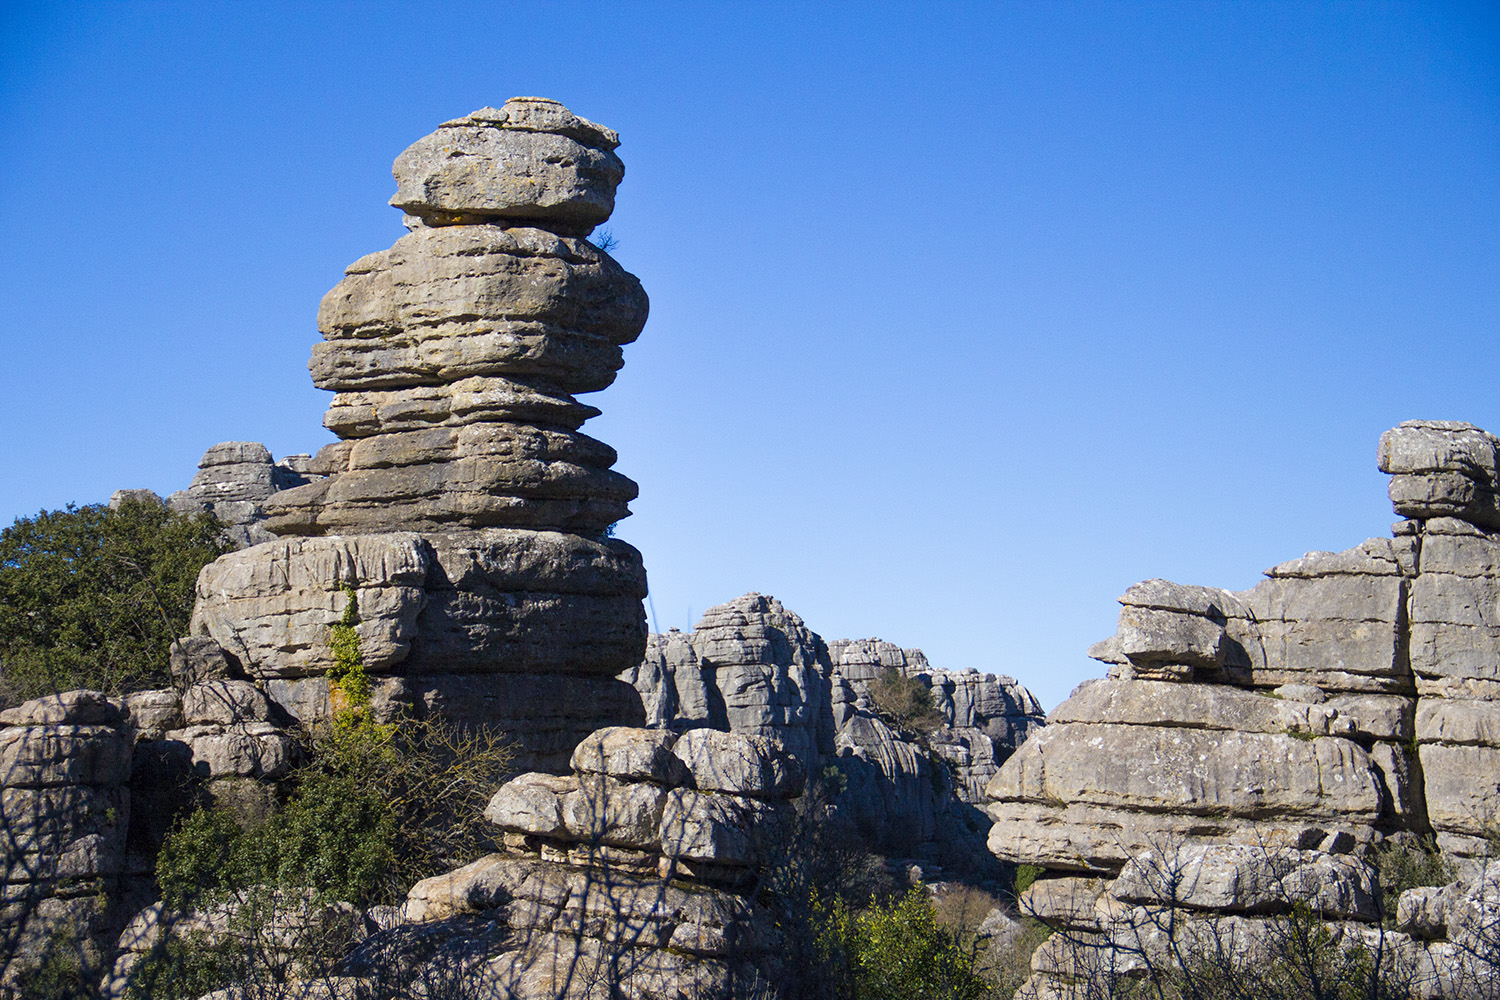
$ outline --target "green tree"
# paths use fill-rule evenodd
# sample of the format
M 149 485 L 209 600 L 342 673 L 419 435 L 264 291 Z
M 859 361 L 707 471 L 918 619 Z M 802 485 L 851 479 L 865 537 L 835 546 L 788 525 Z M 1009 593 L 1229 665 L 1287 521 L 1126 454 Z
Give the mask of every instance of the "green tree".
M 978 1000 L 987 994 L 990 985 L 976 972 L 973 955 L 965 951 L 956 935 L 939 924 L 925 889 L 917 886 L 900 899 L 889 903 L 877 903 L 859 912 L 835 900 L 828 944 L 842 952 L 849 971 L 849 1000 Z
M 187 631 L 199 569 L 228 550 L 211 515 L 180 515 L 158 502 L 127 500 L 116 511 L 102 505 L 73 506 L 20 519 L 0 534 L 0 702 L 11 703 L 54 691 L 85 687 L 115 693 L 167 685 L 169 644 Z

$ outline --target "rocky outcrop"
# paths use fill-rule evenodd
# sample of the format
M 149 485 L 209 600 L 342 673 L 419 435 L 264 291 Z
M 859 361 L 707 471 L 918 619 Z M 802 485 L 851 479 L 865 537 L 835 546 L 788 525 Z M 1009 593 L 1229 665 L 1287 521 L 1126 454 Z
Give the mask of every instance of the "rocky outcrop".
M 621 675 L 640 691 L 649 724 L 680 732 L 707 729 L 775 738 L 817 775 L 829 766 L 839 769 L 842 808 L 871 844 L 887 851 L 955 856 L 976 852 L 987 823 L 976 810 L 985 784 L 1007 757 L 1041 725 L 1042 711 L 1031 694 L 1009 677 L 933 670 L 920 650 L 905 650 L 877 639 L 825 641 L 774 598 L 752 593 L 707 611 L 692 633 L 652 634 L 643 663 Z M 912 734 L 902 735 L 875 705 L 871 686 L 888 670 L 927 688 L 942 722 L 918 739 Z
M 704 730 L 679 735 L 665 730 L 610 728 L 592 734 L 577 747 L 568 776 L 529 772 L 497 790 L 485 814 L 502 829 L 506 850 L 415 885 L 389 927 L 358 948 L 337 970 L 349 976 L 430 982 L 443 974 L 465 984 L 466 996 L 528 999 L 615 996 L 702 998 L 758 995 L 774 982 L 778 932 L 769 911 L 749 893 L 751 866 L 774 861 L 781 829 L 804 782 L 800 764 L 772 739 Z
M 622 172 L 615 134 L 541 98 L 519 98 L 445 124 L 396 159 L 396 198 L 411 231 L 392 247 L 357 260 L 322 303 L 311 368 L 315 385 L 335 392 L 324 423 L 342 439 L 300 464 L 304 481 L 279 480 L 260 446 L 224 445 L 212 450 L 189 493 L 198 501 L 254 505 L 256 538 L 273 538 L 224 557 L 202 571 L 192 626 L 193 637 L 214 640 L 237 673 L 262 684 L 274 701 L 303 722 L 328 714 L 329 630 L 355 601 L 362 652 L 379 711 L 441 712 L 459 722 L 511 728 L 529 765 L 563 771 L 577 741 L 603 724 L 640 722 L 639 698 L 614 676 L 639 661 L 645 646 L 645 575 L 639 552 L 609 535 L 637 488 L 613 469 L 614 450 L 578 431 L 598 411 L 573 397 L 609 386 L 646 319 L 647 301 L 638 281 L 583 237 L 609 214 Z
M 608 217 L 623 169 L 613 152 L 619 137 L 548 100 L 520 98 L 448 123 L 397 158 L 395 204 L 407 211 L 410 233 L 388 250 L 362 257 L 323 301 L 311 368 L 315 385 L 337 393 L 324 423 L 345 442 L 324 451 L 338 459 L 335 476 L 275 495 L 268 504 L 270 530 L 283 535 L 494 527 L 553 529 L 596 535 L 626 514 L 637 487 L 612 469 L 614 450 L 577 430 L 595 411 L 570 395 L 608 387 L 623 362 L 621 347 L 638 337 L 647 316 L 647 299 L 637 280 L 582 237 Z
M 128 785 L 132 763 L 132 738 L 121 706 L 94 691 L 75 691 L 33 700 L 0 713 L 0 992 L 13 985 L 19 975 L 61 948 L 86 970 L 101 968 L 117 916 L 114 905 L 126 872 L 126 838 L 131 808 Z
M 277 492 L 323 478 L 319 465 L 309 455 L 291 455 L 276 463 L 264 445 L 253 442 L 224 442 L 208 449 L 199 464 L 199 470 L 188 488 L 170 495 L 165 502 L 179 513 L 210 513 L 223 525 L 226 541 L 239 548 L 274 539 L 274 535 L 264 527 L 266 501 Z
M 1465 423 L 1413 421 L 1383 435 L 1379 455 L 1400 520 L 1390 536 L 1340 553 L 1314 552 L 1266 571 L 1266 581 L 1243 593 L 1153 580 L 1132 586 L 1122 598 L 1118 632 L 1089 651 L 1109 665 L 1108 678 L 1085 683 L 1051 715 L 1048 726 L 1004 765 L 988 786 L 991 849 L 1003 859 L 1040 865 L 1052 872 L 1031 894 L 1039 915 L 1058 926 L 1078 926 L 1074 902 L 1059 907 L 1057 898 L 1085 893 L 1091 913 L 1105 900 L 1239 913 L 1255 907 L 1168 899 L 1141 890 L 1140 862 L 1169 850 L 1210 884 L 1255 883 L 1252 861 L 1277 868 L 1279 892 L 1293 900 L 1283 867 L 1353 870 L 1375 845 L 1433 836 L 1444 854 L 1472 874 L 1500 817 L 1495 791 L 1500 788 L 1500 620 L 1490 621 L 1500 593 L 1500 523 L 1494 517 L 1497 439 Z M 1036 989 L 1057 987 L 1075 974 L 1049 967 L 1045 954 L 1034 964 Z M 1369 922 L 1379 917 L 1362 904 L 1337 918 Z

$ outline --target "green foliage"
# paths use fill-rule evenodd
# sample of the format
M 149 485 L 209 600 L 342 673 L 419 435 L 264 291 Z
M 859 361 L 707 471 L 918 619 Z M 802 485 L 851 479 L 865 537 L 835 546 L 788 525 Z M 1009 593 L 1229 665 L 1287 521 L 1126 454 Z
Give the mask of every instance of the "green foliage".
M 346 605 L 339 622 L 330 627 L 329 644 L 335 663 L 328 673 L 330 682 L 344 693 L 352 704 L 359 705 L 367 704 L 370 696 L 369 680 L 356 627 L 360 624 L 357 595 L 352 586 L 344 584 L 340 587 L 346 598 Z
M 136 997 L 195 998 L 223 985 L 260 981 L 279 982 L 325 968 L 348 947 L 347 935 L 337 929 L 313 931 L 290 952 L 276 922 L 302 921 L 339 901 L 361 908 L 400 901 L 415 881 L 465 864 L 495 850 L 494 827 L 483 819 L 484 804 L 509 771 L 510 747 L 494 733 L 461 731 L 439 720 L 375 723 L 367 706 L 351 706 L 314 733 L 310 760 L 291 775 L 286 806 L 262 822 L 244 828 L 224 809 L 203 807 L 181 821 L 168 836 L 157 861 L 157 880 L 169 913 L 225 907 L 234 914 L 227 935 L 211 942 L 195 933 L 173 934 L 134 973 Z
M 973 956 L 966 953 L 956 935 L 939 924 L 925 890 L 916 887 L 899 900 L 886 904 L 878 903 L 862 911 L 855 911 L 841 901 L 834 901 L 826 946 L 841 953 L 848 970 L 849 1000 L 977 1000 L 988 992 L 989 985 L 975 972 Z
M 214 940 L 201 930 L 188 933 L 170 935 L 132 970 L 125 995 L 128 1000 L 193 1000 L 228 986 L 244 983 L 250 974 L 249 965 L 254 952 L 248 953 L 228 936 Z
M 374 722 L 365 709 L 350 709 L 315 734 L 312 760 L 293 775 L 286 807 L 259 825 L 244 830 L 222 809 L 200 809 L 181 823 L 168 837 L 158 858 L 157 875 L 164 899 L 175 908 L 221 897 L 253 885 L 269 885 L 290 891 L 312 890 L 321 899 L 347 901 L 362 907 L 400 900 L 413 882 L 473 860 L 494 848 L 493 827 L 482 819 L 484 804 L 509 769 L 509 746 L 494 733 L 465 733 L 440 721 Z
M 1029 864 L 1019 864 L 1016 868 L 1013 886 L 1013 893 L 1017 898 L 1030 887 L 1045 870 L 1040 866 Z
M 1453 864 L 1438 851 L 1435 842 L 1430 839 L 1418 842 L 1391 842 L 1382 846 L 1374 855 L 1387 925 L 1394 926 L 1397 902 L 1402 892 L 1415 887 L 1447 885 L 1458 877 Z
M 86 687 L 113 693 L 167 685 L 169 643 L 187 632 L 197 574 L 202 567 L 226 551 L 217 523 L 208 515 L 183 516 L 158 503 L 128 500 L 117 511 L 101 505 L 40 512 L 36 517 L 19 519 L 0 534 L 0 702 L 13 703 L 55 691 Z
M 53 933 L 41 948 L 41 954 L 19 971 L 13 984 L 19 995 L 27 1000 L 72 1000 L 93 996 L 95 992 L 97 970 L 91 971 L 91 964 L 76 931 L 70 927 Z
M 193 905 L 206 893 L 223 887 L 246 884 L 252 874 L 251 853 L 244 848 L 245 833 L 228 813 L 220 809 L 200 808 L 182 819 L 165 841 L 157 857 L 156 876 L 167 909 L 179 910 Z
M 895 668 L 888 668 L 870 685 L 870 693 L 877 712 L 903 733 L 924 737 L 946 723 L 943 715 L 936 709 L 930 688 L 914 677 L 908 677 Z

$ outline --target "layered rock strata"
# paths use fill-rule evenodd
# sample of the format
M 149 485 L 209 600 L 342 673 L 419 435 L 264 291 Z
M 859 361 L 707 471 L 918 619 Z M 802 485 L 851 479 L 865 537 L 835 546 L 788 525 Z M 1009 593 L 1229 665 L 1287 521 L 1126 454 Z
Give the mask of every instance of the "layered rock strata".
M 266 446 L 253 442 L 224 442 L 209 448 L 199 463 L 199 469 L 188 488 L 169 495 L 165 503 L 180 513 L 211 513 L 224 527 L 227 541 L 239 548 L 271 540 L 275 537 L 263 524 L 266 518 L 265 503 L 273 494 L 323 478 L 320 463 L 307 454 L 291 455 L 276 463 Z
M 398 530 L 437 531 L 491 527 L 554 529 L 596 534 L 626 515 L 637 487 L 612 469 L 615 451 L 577 430 L 596 411 L 571 395 L 607 388 L 623 363 L 622 346 L 637 339 L 647 316 L 647 299 L 637 280 L 583 237 L 612 212 L 615 187 L 622 176 L 616 133 L 574 116 L 555 101 L 520 98 L 448 123 L 404 152 L 395 163 L 398 192 L 391 202 L 406 211 L 410 233 L 389 249 L 359 259 L 323 301 L 318 318 L 324 341 L 313 348 L 313 383 L 336 393 L 324 423 L 345 442 L 335 476 L 272 497 L 266 527 L 281 535 L 307 535 Z
M 77 962 L 85 972 L 100 968 L 115 917 L 113 904 L 126 871 L 126 844 L 131 802 L 128 786 L 132 763 L 132 738 L 121 706 L 96 692 L 75 691 L 27 702 L 0 713 L 0 992 L 13 985 L 22 972 L 46 960 L 58 948 L 67 949 L 63 959 Z
M 1272 568 L 1258 586 L 1242 593 L 1154 580 L 1135 585 L 1122 597 L 1118 632 L 1089 651 L 1109 666 L 1108 678 L 1084 684 L 1050 716 L 1048 726 L 1004 765 L 989 785 L 990 847 L 1001 858 L 1046 867 L 1032 900 L 1085 895 L 1087 910 L 1111 892 L 1105 885 L 1141 858 L 1166 849 L 1214 852 L 1233 871 L 1237 849 L 1321 851 L 1318 857 L 1365 856 L 1373 845 L 1434 836 L 1444 854 L 1472 874 L 1500 820 L 1500 639 L 1492 611 L 1500 602 L 1500 542 L 1493 507 L 1500 440 L 1465 423 L 1413 421 L 1384 434 L 1378 455 L 1400 520 L 1390 536 L 1338 553 L 1315 552 Z M 1042 956 L 1034 966 L 1043 985 L 1064 982 Z M 1049 903 L 1037 909 L 1058 927 L 1072 919 Z
M 830 765 L 838 768 L 845 786 L 841 805 L 872 842 L 887 850 L 930 853 L 939 840 L 961 851 L 970 850 L 968 831 L 983 839 L 984 818 L 970 807 L 980 802 L 984 784 L 1010 754 L 1041 725 L 1042 711 L 1031 694 L 1009 677 L 932 669 L 920 650 L 905 650 L 877 639 L 825 641 L 774 598 L 752 593 L 707 611 L 693 631 L 651 635 L 643 663 L 621 675 L 640 691 L 650 725 L 681 732 L 708 729 L 775 738 L 817 775 Z M 888 669 L 929 689 L 943 722 L 928 735 L 925 746 L 904 737 L 879 715 L 870 688 Z
M 640 721 L 639 698 L 614 676 L 639 660 L 644 649 L 645 572 L 636 549 L 609 536 L 637 487 L 611 468 L 616 452 L 578 430 L 597 410 L 573 397 L 609 386 L 646 318 L 647 300 L 636 279 L 582 237 L 608 217 L 623 169 L 614 153 L 617 135 L 541 98 L 519 98 L 446 124 L 402 153 L 394 169 L 409 232 L 390 248 L 357 260 L 322 303 L 311 369 L 315 384 L 336 393 L 324 423 L 341 438 L 306 463 L 310 481 L 257 498 L 265 530 L 281 537 L 223 557 L 199 578 L 192 636 L 214 640 L 237 669 L 303 722 L 328 714 L 328 630 L 355 601 L 363 656 L 381 711 L 441 712 L 457 721 L 503 727 L 520 737 L 524 763 L 562 771 L 577 740 L 602 724 Z
M 780 828 L 805 780 L 798 762 L 772 739 L 702 730 L 679 735 L 669 731 L 612 727 L 592 734 L 576 748 L 570 775 L 525 773 L 500 788 L 485 814 L 502 829 L 507 850 L 414 886 L 389 929 L 369 939 L 339 970 L 351 976 L 390 976 L 406 957 L 406 976 L 420 980 L 436 967 L 465 983 L 467 996 L 547 999 L 604 996 L 706 998 L 772 994 L 778 934 L 770 913 L 744 890 L 752 865 L 773 860 Z

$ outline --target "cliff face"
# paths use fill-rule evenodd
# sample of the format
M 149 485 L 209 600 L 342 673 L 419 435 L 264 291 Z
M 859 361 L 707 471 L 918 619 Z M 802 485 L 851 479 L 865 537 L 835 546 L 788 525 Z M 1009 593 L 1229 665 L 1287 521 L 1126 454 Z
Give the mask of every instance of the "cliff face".
M 1107 678 L 1082 685 L 988 783 L 991 851 L 1004 859 L 1040 865 L 1051 872 L 1023 900 L 1046 920 L 1110 938 L 1112 925 L 1097 914 L 1131 901 L 1162 900 L 1160 871 L 1155 892 L 1142 890 L 1142 863 L 1196 866 L 1194 878 L 1250 886 L 1310 865 L 1333 865 L 1319 884 L 1341 885 L 1348 900 L 1370 892 L 1369 847 L 1433 835 L 1443 854 L 1474 874 L 1500 819 L 1500 524 L 1495 511 L 1500 439 L 1465 423 L 1412 421 L 1384 434 L 1378 455 L 1400 520 L 1391 534 L 1340 553 L 1314 552 L 1272 568 L 1258 586 L 1240 593 L 1151 579 L 1124 594 L 1117 633 L 1089 651 L 1109 666 Z M 1043 957 L 1034 967 L 1045 982 L 1068 980 L 1079 968 Z M 1229 895 L 1198 909 L 1252 913 L 1258 904 Z M 1336 913 L 1350 920 L 1376 920 L 1373 905 Z

